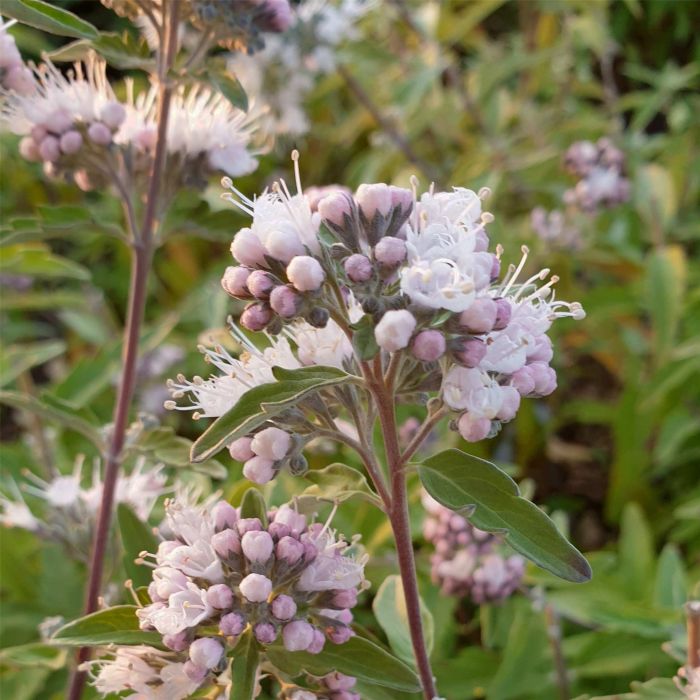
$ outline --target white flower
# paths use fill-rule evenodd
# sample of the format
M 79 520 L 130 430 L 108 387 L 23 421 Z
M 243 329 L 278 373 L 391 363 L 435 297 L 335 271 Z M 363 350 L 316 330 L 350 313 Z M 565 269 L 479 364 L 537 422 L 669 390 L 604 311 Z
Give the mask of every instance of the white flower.
M 15 488 L 17 495 L 17 500 L 12 500 L 0 495 L 0 506 L 2 506 L 2 513 L 0 516 L 0 521 L 4 526 L 24 529 L 30 531 L 35 531 L 39 528 L 40 522 L 33 514 L 19 494 L 19 490 Z
M 443 383 L 443 398 L 450 407 L 456 410 L 466 410 L 475 417 L 481 417 L 491 419 L 495 418 L 502 404 L 502 395 L 499 384 L 484 371 L 476 368 L 468 368 L 453 366 L 445 376 Z
M 171 594 L 166 605 L 156 603 L 138 610 L 137 614 L 141 621 L 150 624 L 161 634 L 174 635 L 190 627 L 194 627 L 204 620 L 211 616 L 214 610 L 207 600 L 207 593 L 205 589 L 200 589 L 197 585 L 190 581 L 185 590 Z
M 185 574 L 194 578 L 200 578 L 215 583 L 221 582 L 223 578 L 221 563 L 208 540 L 200 540 L 190 545 L 184 545 L 175 549 L 167 555 L 164 563 L 180 570 Z

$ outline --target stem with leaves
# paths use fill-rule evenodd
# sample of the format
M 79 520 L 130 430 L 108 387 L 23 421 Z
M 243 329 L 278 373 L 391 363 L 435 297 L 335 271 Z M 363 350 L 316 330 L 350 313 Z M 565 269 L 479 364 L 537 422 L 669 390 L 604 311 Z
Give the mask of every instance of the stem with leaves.
M 148 279 L 153 253 L 153 234 L 156 223 L 167 151 L 167 131 L 172 91 L 168 73 L 173 65 L 177 48 L 179 0 L 171 0 L 164 12 L 165 41 L 159 62 L 159 91 L 157 140 L 141 230 L 131 230 L 132 259 L 129 296 L 122 357 L 122 372 L 115 405 L 111 440 L 105 459 L 104 481 L 101 502 L 93 540 L 84 610 L 85 614 L 93 613 L 98 607 L 116 487 L 128 423 L 129 414 L 136 378 L 140 333 L 146 304 Z M 76 670 L 72 676 L 67 697 L 71 700 L 77 700 L 81 697 L 86 679 L 86 673 Z M 81 648 L 78 653 L 78 665 L 88 659 L 89 648 Z

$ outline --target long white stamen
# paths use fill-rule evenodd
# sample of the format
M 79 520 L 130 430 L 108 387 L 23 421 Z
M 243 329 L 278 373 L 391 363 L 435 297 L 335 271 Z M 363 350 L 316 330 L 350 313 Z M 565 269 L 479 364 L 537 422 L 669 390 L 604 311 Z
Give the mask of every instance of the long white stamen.
M 507 285 L 502 293 L 503 296 L 507 295 L 508 292 L 524 267 L 528 257 L 529 253 L 529 248 L 524 245 L 521 247 L 522 255 L 523 253 L 521 260 Z

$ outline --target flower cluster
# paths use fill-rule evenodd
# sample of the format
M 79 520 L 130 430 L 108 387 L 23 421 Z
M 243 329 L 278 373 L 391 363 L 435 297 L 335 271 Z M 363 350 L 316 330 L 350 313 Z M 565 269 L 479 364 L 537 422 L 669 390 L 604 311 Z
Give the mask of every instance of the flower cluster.
M 548 211 L 543 207 L 539 206 L 532 210 L 530 220 L 530 225 L 537 236 L 547 245 L 569 250 L 577 250 L 581 248 L 583 243 L 580 228 L 572 221 L 570 216 L 558 209 Z
M 243 633 L 251 633 L 261 645 L 270 645 L 279 638 L 287 651 L 321 652 L 327 640 L 340 645 L 353 636 L 351 608 L 357 603 L 357 594 L 365 585 L 363 572 L 365 557 L 355 558 L 348 553 L 348 543 L 337 537 L 328 524 L 308 523 L 306 517 L 287 505 L 270 512 L 268 523 L 254 517 L 242 517 L 240 511 L 223 500 L 196 505 L 184 494 L 166 504 L 166 531 L 168 535 L 153 555 L 153 579 L 147 590 L 153 603 L 136 611 L 143 629 L 154 629 L 163 635 L 163 645 L 175 652 L 188 652 L 182 672 L 197 685 L 210 681 L 225 669 L 226 648 L 236 644 Z
M 302 134 L 309 130 L 309 124 L 304 107 L 304 100 L 312 89 L 318 75 L 335 70 L 337 50 L 341 43 L 356 36 L 356 23 L 371 5 L 364 0 L 303 0 L 296 7 L 290 28 L 282 35 L 269 37 L 263 50 L 251 57 L 243 53 L 232 54 L 227 65 L 249 94 L 255 95 L 258 102 L 268 108 L 264 117 L 264 127 L 268 132 L 276 134 Z
M 12 23 L 3 24 L 0 16 L 0 88 L 20 94 L 30 93 L 34 88 L 33 76 L 29 68 L 24 64 L 14 38 L 7 30 Z
M 356 678 L 335 672 L 320 678 L 310 677 L 308 683 L 304 688 L 298 687 L 289 687 L 285 688 L 281 697 L 284 700 L 361 700 L 359 694 L 353 691 L 356 683 Z
M 518 555 L 505 556 L 503 542 L 496 536 L 480 530 L 471 525 L 466 518 L 441 505 L 425 492 L 422 498 L 427 515 L 423 524 L 423 533 L 426 540 L 433 544 L 435 551 L 431 557 L 432 577 L 445 594 L 468 598 L 476 604 L 501 601 L 513 594 L 519 588 L 524 572 L 524 559 Z
M 89 485 L 84 485 L 84 460 L 78 459 L 71 474 L 54 476 L 49 482 L 27 471 L 27 480 L 22 489 L 28 494 L 39 498 L 46 503 L 41 517 L 37 516 L 25 501 L 18 487 L 13 481 L 10 486 L 14 497 L 0 496 L 1 515 L 0 520 L 4 526 L 25 529 L 36 533 L 43 537 L 60 542 L 82 557 L 87 556 L 101 499 L 102 485 L 99 461 L 94 463 Z M 123 474 L 117 482 L 115 502 L 127 504 L 141 520 L 146 520 L 159 497 L 166 491 L 166 476 L 161 465 L 149 468 L 144 459 L 139 459 L 130 473 Z

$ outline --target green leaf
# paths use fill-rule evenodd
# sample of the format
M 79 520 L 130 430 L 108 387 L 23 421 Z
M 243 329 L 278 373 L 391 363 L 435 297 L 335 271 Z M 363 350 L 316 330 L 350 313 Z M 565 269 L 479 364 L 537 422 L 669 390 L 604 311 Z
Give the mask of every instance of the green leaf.
M 4 386 L 14 380 L 21 374 L 31 368 L 45 363 L 63 354 L 67 345 L 59 339 L 28 344 L 14 344 L 5 348 L 0 358 L 0 386 Z
M 55 422 L 66 428 L 82 434 L 101 450 L 103 449 L 103 439 L 99 430 L 84 418 L 52 399 L 52 404 L 29 395 L 10 391 L 0 391 L 0 402 L 10 406 L 14 408 L 31 412 L 47 420 Z
M 293 370 L 274 367 L 273 373 L 277 381 L 255 387 L 244 393 L 237 403 L 225 414 L 214 421 L 192 446 L 191 462 L 200 462 L 211 457 L 232 441 L 248 434 L 261 425 L 311 394 L 320 390 L 354 381 L 354 377 L 337 368 L 321 366 L 311 366 Z
M 654 590 L 654 602 L 659 607 L 679 611 L 687 599 L 688 587 L 684 562 L 678 547 L 672 543 L 666 543 L 658 559 Z
M 99 38 L 91 41 L 82 40 L 71 43 L 50 53 L 49 57 L 55 62 L 66 61 L 70 62 L 83 60 L 92 51 L 97 51 L 110 65 L 123 70 L 138 69 L 149 70 L 156 64 L 145 40 L 136 41 L 127 31 L 122 34 L 112 33 L 100 33 Z
M 257 671 L 260 662 L 258 645 L 251 631 L 249 631 L 242 636 L 232 652 L 231 669 L 231 700 L 253 700 L 255 696 Z
M 230 103 L 241 110 L 247 112 L 249 105 L 247 96 L 243 87 L 236 77 L 227 72 L 225 68 L 215 67 L 208 69 L 206 75 L 208 80 L 215 89 L 223 94 Z
M 273 645 L 267 648 L 267 656 L 271 663 L 285 673 L 295 677 L 306 671 L 315 676 L 323 676 L 335 670 L 341 673 L 382 686 L 409 692 L 420 691 L 420 682 L 413 670 L 406 664 L 390 654 L 381 647 L 359 636 L 355 636 L 343 645 L 327 645 L 321 653 L 316 655 L 305 652 L 288 652 L 280 645 Z
M 642 599 L 648 591 L 653 577 L 655 555 L 652 535 L 649 524 L 640 506 L 636 503 L 627 503 L 622 515 L 620 536 L 618 546 L 620 565 L 620 571 L 630 598 L 635 599 Z
M 55 255 L 46 247 L 40 246 L 15 245 L 0 248 L 0 272 L 49 279 L 59 279 L 66 278 L 86 281 L 90 279 L 91 275 L 89 271 L 81 265 L 62 257 Z
M 3 15 L 52 34 L 80 38 L 95 39 L 100 35 L 95 27 L 74 14 L 42 0 L 3 0 L 1 10 Z
M 240 515 L 244 518 L 258 518 L 266 527 L 267 523 L 267 507 L 264 498 L 258 489 L 254 487 L 250 487 L 244 493 L 240 508 Z
M 135 645 L 144 644 L 160 648 L 162 644 L 162 636 L 158 633 L 139 630 L 139 621 L 136 615 L 137 606 L 121 605 L 96 612 L 80 618 L 65 625 L 57 631 L 51 639 L 52 643 L 63 646 L 90 646 L 110 644 Z
M 375 616 L 385 633 L 392 649 L 399 657 L 411 665 L 415 663 L 406 606 L 401 578 L 397 575 L 387 576 L 376 593 L 372 607 Z M 432 651 L 434 638 L 434 628 L 433 617 L 421 599 L 421 616 L 426 646 L 430 655 Z
M 379 347 L 376 341 L 374 330 L 374 324 L 370 315 L 366 313 L 362 319 L 352 326 L 354 331 L 352 344 L 356 354 L 360 360 L 369 360 L 375 357 L 379 351 Z
M 142 565 L 136 564 L 135 561 L 143 551 L 156 552 L 158 541 L 149 526 L 140 520 L 128 505 L 121 503 L 117 507 L 117 517 L 124 553 L 124 566 L 127 574 L 132 581 L 135 588 L 148 585 L 151 581 L 151 568 Z
M 383 505 L 381 501 L 371 489 L 364 475 L 358 470 L 343 464 L 336 463 L 319 470 L 309 470 L 303 475 L 306 480 L 312 482 L 312 486 L 307 487 L 300 496 L 302 500 L 306 498 L 321 501 L 343 502 L 353 497 L 361 498 L 382 509 Z
M 56 670 L 62 668 L 65 663 L 66 657 L 66 651 L 62 649 L 43 643 L 38 642 L 3 648 L 0 652 L 0 665 L 40 667 Z
M 441 504 L 454 510 L 476 509 L 468 517 L 476 527 L 489 532 L 501 533 L 512 547 L 538 565 L 560 577 L 573 582 L 582 582 L 591 579 L 591 569 L 585 558 L 561 535 L 552 521 L 537 506 L 521 497 L 516 483 L 494 464 L 451 448 L 427 459 L 419 469 L 420 478 L 427 491 Z

